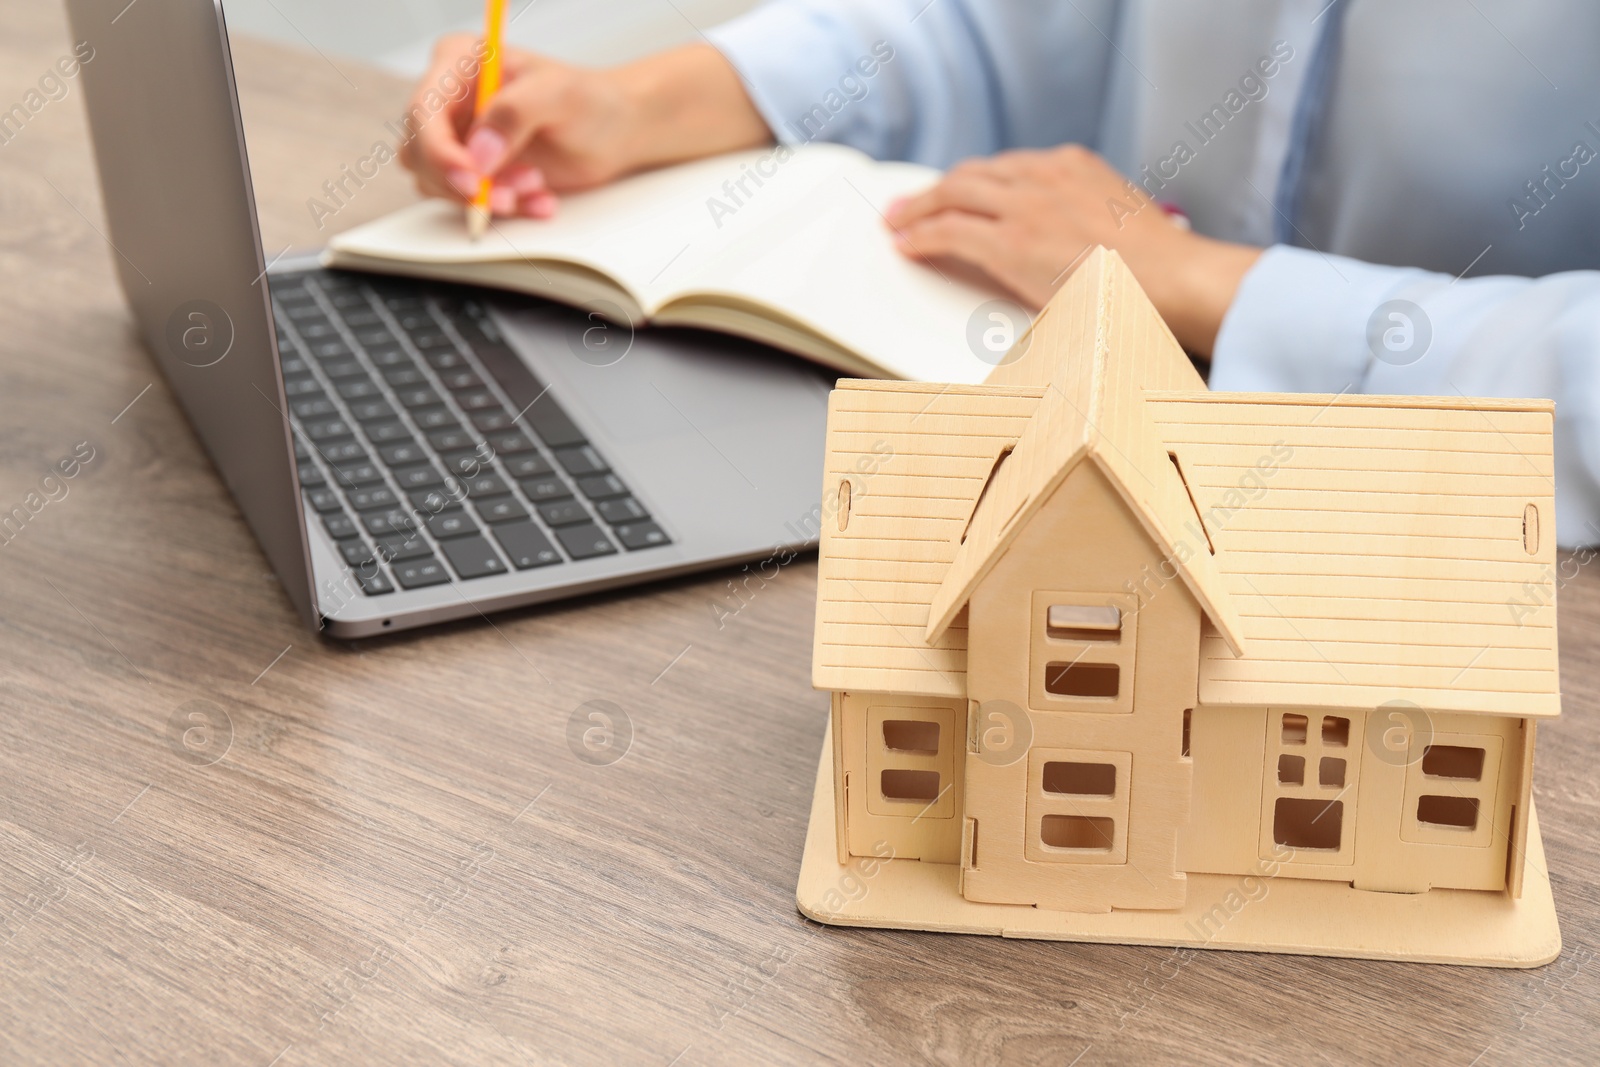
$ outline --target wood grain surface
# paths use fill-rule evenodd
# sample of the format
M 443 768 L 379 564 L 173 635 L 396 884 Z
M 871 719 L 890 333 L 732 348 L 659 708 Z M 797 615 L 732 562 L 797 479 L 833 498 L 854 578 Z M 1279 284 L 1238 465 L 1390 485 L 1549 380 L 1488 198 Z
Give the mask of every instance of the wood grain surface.
M 1476 1065 L 1593 1061 L 1600 1043 L 1596 846 L 1600 577 L 1578 565 L 1560 593 L 1565 716 L 1541 729 L 1536 792 L 1566 944 L 1564 957 L 1543 971 L 1513 972 L 843 930 L 804 921 L 792 901 L 828 700 L 808 686 L 816 568 L 804 558 L 748 592 L 719 628 L 713 605 L 736 606 L 727 574 L 353 646 L 305 633 L 150 361 L 134 340 L 113 279 L 77 90 L 45 106 L 0 152 L 0 513 L 23 501 L 83 441 L 95 454 L 0 550 L 0 1064 L 565 1064 L 1343 1062 Z M 236 51 L 267 250 L 322 239 L 305 203 L 340 166 L 365 154 L 404 99 L 404 85 L 344 61 L 239 40 Z M 0 109 L 20 100 L 70 44 L 57 4 L 0 0 Z M 392 166 L 335 218 L 342 227 L 407 202 L 410 183 Z M 588 701 L 619 708 L 608 749 L 568 743 Z

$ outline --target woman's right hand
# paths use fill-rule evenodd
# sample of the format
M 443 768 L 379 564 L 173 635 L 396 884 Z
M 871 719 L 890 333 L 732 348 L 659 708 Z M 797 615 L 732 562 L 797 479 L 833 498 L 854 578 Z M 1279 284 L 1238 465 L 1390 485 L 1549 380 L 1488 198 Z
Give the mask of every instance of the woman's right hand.
M 547 217 L 555 211 L 557 194 L 592 187 L 647 167 L 770 142 L 770 134 L 726 60 L 711 45 L 691 45 L 610 70 L 578 68 L 520 50 L 506 49 L 502 58 L 502 85 L 483 115 L 475 116 L 476 76 L 482 45 L 477 37 L 456 34 L 438 42 L 430 69 L 415 90 L 405 118 L 417 132 L 401 149 L 402 163 L 415 173 L 422 193 L 467 201 L 475 194 L 481 175 L 494 179 L 491 207 L 496 214 Z

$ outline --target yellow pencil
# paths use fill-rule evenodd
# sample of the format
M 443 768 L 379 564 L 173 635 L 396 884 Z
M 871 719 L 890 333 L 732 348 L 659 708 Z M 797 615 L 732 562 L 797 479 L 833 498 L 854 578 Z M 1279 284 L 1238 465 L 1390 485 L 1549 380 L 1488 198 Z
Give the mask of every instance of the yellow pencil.
M 475 115 L 480 116 L 485 112 L 491 99 L 499 90 L 501 79 L 501 55 L 505 8 L 505 0 L 486 0 L 485 31 L 484 35 L 485 51 L 479 77 L 475 102 Z M 472 240 L 479 241 L 486 231 L 491 217 L 490 198 L 492 183 L 488 176 L 482 176 L 477 193 L 468 209 L 468 229 Z

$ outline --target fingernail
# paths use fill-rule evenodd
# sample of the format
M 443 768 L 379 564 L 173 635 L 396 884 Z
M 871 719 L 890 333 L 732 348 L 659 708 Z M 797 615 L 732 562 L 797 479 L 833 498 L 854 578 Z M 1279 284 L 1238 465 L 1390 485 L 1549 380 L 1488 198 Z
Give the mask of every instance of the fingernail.
M 457 167 L 447 172 L 446 178 L 450 185 L 465 198 L 470 199 L 476 195 L 480 178 L 471 172 Z
M 484 174 L 492 174 L 500 165 L 506 153 L 506 141 L 503 135 L 487 126 L 476 129 L 470 136 L 466 146 L 480 172 Z
M 524 165 L 513 165 L 502 177 L 502 181 L 516 191 L 519 196 L 524 197 L 543 191 L 546 187 L 544 177 L 540 168 Z
M 510 215 L 516 213 L 517 199 L 515 191 L 505 185 L 496 185 L 491 189 L 489 201 L 491 211 L 495 214 L 504 215 Z
M 558 202 L 555 196 L 547 192 L 540 192 L 523 198 L 521 202 L 522 213 L 532 218 L 541 219 L 547 219 L 556 215 Z
M 885 213 L 887 218 L 892 221 L 900 215 L 908 198 L 901 197 L 891 201 L 888 206 Z

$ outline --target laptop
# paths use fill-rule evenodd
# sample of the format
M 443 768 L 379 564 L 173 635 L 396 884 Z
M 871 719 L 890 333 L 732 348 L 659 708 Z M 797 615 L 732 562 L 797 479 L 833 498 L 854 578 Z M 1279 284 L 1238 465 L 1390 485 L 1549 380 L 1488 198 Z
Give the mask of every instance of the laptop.
M 816 544 L 830 374 L 797 358 L 715 334 L 617 327 L 594 312 L 494 291 L 320 269 L 315 256 L 269 255 L 260 238 L 222 6 L 212 0 L 67 0 L 74 38 L 94 46 L 81 75 L 116 267 L 141 335 L 305 623 L 340 638 L 358 638 L 803 550 Z

